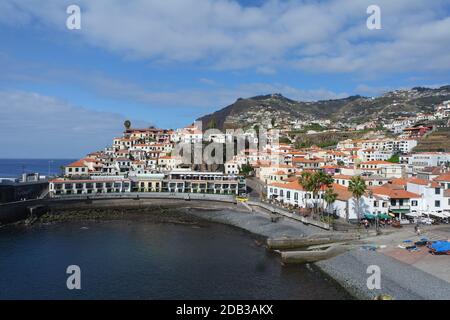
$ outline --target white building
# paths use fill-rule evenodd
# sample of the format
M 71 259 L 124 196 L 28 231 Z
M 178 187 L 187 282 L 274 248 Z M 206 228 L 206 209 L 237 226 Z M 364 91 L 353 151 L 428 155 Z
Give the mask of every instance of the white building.
M 238 175 L 239 173 L 239 166 L 237 162 L 233 160 L 229 161 L 224 164 L 224 170 L 225 174 L 232 175 Z

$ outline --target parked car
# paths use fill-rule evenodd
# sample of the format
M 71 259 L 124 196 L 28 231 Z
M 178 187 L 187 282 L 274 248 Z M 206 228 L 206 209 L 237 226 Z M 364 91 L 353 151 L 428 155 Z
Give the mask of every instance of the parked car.
M 417 219 L 417 223 L 423 224 L 430 225 L 434 223 L 434 220 L 430 218 L 426 217 L 420 217 L 418 218 Z

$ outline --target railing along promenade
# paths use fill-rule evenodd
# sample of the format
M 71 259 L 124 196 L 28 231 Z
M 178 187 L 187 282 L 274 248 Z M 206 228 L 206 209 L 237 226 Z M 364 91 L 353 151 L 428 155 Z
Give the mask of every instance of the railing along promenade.
M 75 195 L 58 195 L 51 198 L 43 199 L 37 199 L 0 204 L 0 222 L 3 213 L 7 208 L 11 209 L 15 207 L 30 208 L 39 205 L 44 205 L 53 206 L 59 203 L 74 202 L 120 200 L 148 200 L 155 199 L 194 201 L 202 201 L 221 202 L 233 204 L 238 203 L 235 195 L 204 194 L 200 193 L 181 193 L 159 192 L 134 192 L 130 193 L 91 194 Z M 323 222 L 314 220 L 291 213 L 286 210 L 267 203 L 256 200 L 250 200 L 246 202 L 249 206 L 258 207 L 275 214 L 307 224 L 314 225 L 320 228 L 330 230 L 329 224 Z

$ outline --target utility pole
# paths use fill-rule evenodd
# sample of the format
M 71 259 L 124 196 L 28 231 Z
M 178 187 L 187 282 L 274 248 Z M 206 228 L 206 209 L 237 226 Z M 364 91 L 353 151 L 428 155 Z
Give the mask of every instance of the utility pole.
M 50 178 L 51 170 L 51 163 L 53 163 L 53 160 L 49 160 L 48 163 L 48 174 L 47 178 Z

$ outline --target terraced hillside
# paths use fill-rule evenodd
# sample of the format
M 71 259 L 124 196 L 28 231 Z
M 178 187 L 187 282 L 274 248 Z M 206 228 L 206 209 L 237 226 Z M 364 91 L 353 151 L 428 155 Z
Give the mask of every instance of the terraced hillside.
M 439 128 L 422 139 L 420 140 L 418 144 L 414 150 L 416 152 L 450 152 L 450 127 L 445 127 L 443 128 Z
M 352 96 L 341 99 L 306 102 L 289 99 L 279 94 L 263 95 L 245 99 L 240 98 L 234 103 L 220 110 L 197 119 L 203 122 L 203 128 L 210 128 L 212 123 L 217 129 L 232 128 L 248 128 L 257 125 L 264 125 L 272 121 L 279 125 L 286 125 L 295 120 L 305 120 L 326 119 L 337 122 L 350 123 L 361 123 L 371 120 L 381 122 L 387 119 L 397 119 L 404 116 L 413 116 L 419 112 L 430 113 L 434 111 L 435 107 L 444 101 L 450 100 L 450 86 L 445 86 L 436 89 L 416 87 L 409 90 L 399 90 L 386 93 L 378 97 L 370 97 Z

